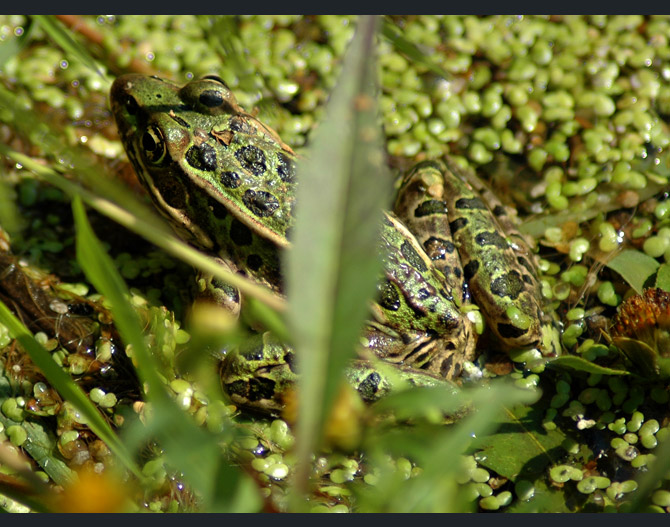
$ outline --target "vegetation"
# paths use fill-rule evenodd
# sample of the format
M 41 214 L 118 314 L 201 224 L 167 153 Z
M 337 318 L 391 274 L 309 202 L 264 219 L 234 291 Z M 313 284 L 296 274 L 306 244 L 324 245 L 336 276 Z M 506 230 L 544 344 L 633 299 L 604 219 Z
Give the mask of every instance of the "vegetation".
M 279 16 L 0 17 L 0 115 L 3 163 L 0 186 L 0 505 L 6 511 L 356 511 L 429 512 L 478 511 L 670 511 L 670 429 L 667 348 L 670 245 L 670 203 L 667 199 L 670 96 L 670 16 L 533 17 L 415 16 L 410 17 Z M 404 389 L 366 407 L 342 381 L 342 369 L 354 345 L 377 270 L 375 252 L 364 253 L 376 226 L 364 210 L 382 208 L 397 175 L 415 162 L 446 155 L 477 172 L 522 219 L 522 231 L 537 242 L 545 303 L 561 331 L 562 357 L 549 359 L 529 351 L 478 364 L 482 378 L 457 390 L 436 387 Z M 123 152 L 106 101 L 113 77 L 130 71 L 161 76 L 180 82 L 212 73 L 224 78 L 246 110 L 253 110 L 307 160 L 298 168 L 301 178 L 295 245 L 286 258 L 287 300 L 280 300 L 238 277 L 235 284 L 250 300 L 239 324 L 217 313 L 189 317 L 190 294 L 184 286 L 197 267 L 230 281 L 230 274 L 177 239 L 146 203 Z M 259 325 L 292 342 L 301 360 L 301 383 L 280 419 L 251 415 L 236 408 L 222 391 L 217 368 L 222 353 L 245 342 Z M 324 215 L 323 196 L 333 197 L 332 215 Z

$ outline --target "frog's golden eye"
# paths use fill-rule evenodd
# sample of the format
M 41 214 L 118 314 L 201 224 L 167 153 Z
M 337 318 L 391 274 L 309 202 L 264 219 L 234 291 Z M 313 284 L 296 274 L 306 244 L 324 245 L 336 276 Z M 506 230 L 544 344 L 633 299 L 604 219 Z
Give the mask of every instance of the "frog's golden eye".
M 145 158 L 152 164 L 160 164 L 164 158 L 166 153 L 166 145 L 163 133 L 161 129 L 154 125 L 150 125 L 142 136 L 141 141 L 142 150 Z

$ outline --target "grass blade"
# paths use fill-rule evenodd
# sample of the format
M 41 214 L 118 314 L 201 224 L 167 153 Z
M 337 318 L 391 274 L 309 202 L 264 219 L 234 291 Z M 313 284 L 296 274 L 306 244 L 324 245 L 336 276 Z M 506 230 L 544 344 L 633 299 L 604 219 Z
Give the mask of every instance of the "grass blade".
M 93 58 L 85 47 L 80 44 L 71 37 L 69 31 L 52 15 L 33 15 L 33 19 L 38 22 L 40 26 L 54 43 L 61 48 L 64 52 L 82 63 L 102 77 L 107 77 L 99 65 Z
M 131 196 L 122 202 L 126 204 L 126 208 L 121 207 L 112 201 L 94 194 L 80 186 L 73 183 L 54 170 L 36 162 L 26 155 L 16 152 L 0 144 L 0 153 L 19 163 L 25 168 L 72 196 L 78 196 L 99 212 L 141 236 L 170 254 L 200 269 L 213 275 L 238 288 L 243 294 L 257 299 L 279 313 L 285 309 L 284 301 L 266 289 L 226 269 L 179 239 L 141 203 Z
M 141 477 L 141 472 L 134 462 L 115 432 L 110 427 L 106 420 L 81 389 L 61 368 L 53 359 L 48 351 L 36 341 L 28 329 L 15 317 L 4 303 L 0 302 L 0 322 L 8 328 L 12 337 L 16 339 L 27 352 L 33 362 L 45 376 L 53 388 L 57 390 L 62 397 L 72 403 L 82 414 L 87 420 L 87 424 L 96 435 L 102 439 L 127 468 L 133 472 L 136 476 Z
M 453 77 L 450 73 L 434 62 L 414 44 L 405 38 L 398 27 L 388 20 L 384 19 L 382 25 L 382 35 L 391 42 L 396 49 L 401 53 L 407 56 L 412 62 L 419 63 L 423 65 L 438 76 L 448 80 Z
M 186 478 L 200 494 L 205 502 L 207 511 L 213 508 L 232 510 L 254 510 L 256 501 L 249 499 L 249 493 L 238 493 L 236 484 L 223 486 L 220 482 L 240 482 L 244 477 L 241 471 L 228 464 L 222 457 L 217 438 L 199 427 L 181 410 L 168 394 L 159 374 L 162 368 L 146 346 L 139 318 L 128 301 L 130 294 L 114 265 L 95 236 L 87 219 L 81 200 L 76 196 L 72 204 L 77 232 L 77 259 L 88 279 L 109 301 L 116 325 L 124 342 L 132 346 L 133 357 L 137 364 L 137 372 L 140 379 L 147 388 L 147 396 L 153 407 L 146 433 L 155 435 L 165 450 L 167 459 L 173 467 L 183 472 Z M 225 489 L 224 495 L 217 495 L 217 489 Z
M 388 202 L 391 180 L 383 164 L 379 127 L 376 119 L 375 78 L 377 71 L 374 53 L 377 18 L 362 16 L 345 58 L 342 73 L 328 105 L 326 119 L 316 131 L 308 158 L 298 169 L 300 181 L 296 199 L 299 204 L 296 219 L 294 245 L 287 257 L 288 322 L 294 338 L 301 375 L 299 394 L 300 417 L 297 434 L 300 467 L 298 480 L 306 484 L 308 460 L 336 392 L 343 366 L 353 354 L 358 336 L 367 312 L 366 300 L 373 296 L 380 265 L 377 255 L 378 229 L 382 209 Z

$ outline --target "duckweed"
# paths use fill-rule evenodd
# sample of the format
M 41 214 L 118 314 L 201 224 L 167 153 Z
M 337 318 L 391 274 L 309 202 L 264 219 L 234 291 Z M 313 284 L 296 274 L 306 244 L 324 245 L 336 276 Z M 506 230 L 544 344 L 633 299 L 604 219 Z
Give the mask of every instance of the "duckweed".
M 289 473 L 289 469 L 287 465 L 281 462 L 279 463 L 274 463 L 262 471 L 272 478 L 276 480 L 280 480 L 286 477 Z
M 577 483 L 577 490 L 584 494 L 588 494 L 592 493 L 598 489 L 606 489 L 612 483 L 609 479 L 605 477 L 595 476 L 591 476 L 582 480 Z
M 490 475 L 488 471 L 482 468 L 478 467 L 472 471 L 470 476 L 473 481 L 479 483 L 486 483 L 490 479 Z
M 552 480 L 557 483 L 564 483 L 570 480 L 578 481 L 582 479 L 583 476 L 581 470 L 578 469 L 569 465 L 558 465 L 551 468 L 549 472 L 549 475 Z
M 491 511 L 498 510 L 502 506 L 499 500 L 496 496 L 488 496 L 483 498 L 479 500 L 479 505 L 482 509 Z
M 493 489 L 488 485 L 485 483 L 475 483 L 477 492 L 479 496 L 484 498 L 489 497 L 491 497 L 493 493 Z
M 644 421 L 644 416 L 641 412 L 637 411 L 632 414 L 630 418 L 626 424 L 626 429 L 631 432 L 635 432 L 639 431 Z
M 640 441 L 642 445 L 643 446 L 648 449 L 652 449 L 656 447 L 658 443 L 658 442 L 657 438 L 653 435 L 642 435 L 644 436 L 640 436 Z
M 639 435 L 642 437 L 648 435 L 656 434 L 660 427 L 659 422 L 655 419 L 650 419 L 645 421 L 639 429 Z
M 670 491 L 666 490 L 656 490 L 652 495 L 651 499 L 654 504 L 663 507 L 670 507 Z
M 431 57 L 451 72 L 462 73 L 453 81 L 437 83 L 423 94 L 423 70 L 386 44 L 381 59 L 384 122 L 393 139 L 387 143 L 389 152 L 408 156 L 458 150 L 475 164 L 489 164 L 497 150 L 523 155 L 533 171 L 544 172 L 547 207 L 553 211 L 566 210 L 579 201 L 596 208 L 599 189 L 645 189 L 655 170 L 640 169 L 640 161 L 668 142 L 655 114 L 656 108 L 670 107 L 670 93 L 664 83 L 668 80 L 667 21 L 651 17 L 459 17 L 403 19 L 406 38 L 430 50 Z M 337 71 L 337 59 L 347 43 L 354 25 L 340 17 L 315 17 L 313 27 L 326 44 L 305 43 L 292 24 L 301 24 L 299 17 L 268 17 L 251 24 L 252 18 L 242 17 L 241 32 L 250 65 L 258 64 L 262 73 L 252 82 L 237 78 L 227 65 L 223 75 L 240 94 L 240 101 L 249 108 L 269 94 L 299 111 L 317 110 L 315 117 L 292 116 L 281 106 L 269 123 L 294 145 L 303 144 Z M 590 379 L 586 391 L 572 383 L 577 400 L 571 400 L 571 384 L 560 379 L 545 418 L 549 423 L 558 415 L 557 408 L 565 408 L 563 415 L 582 421 L 587 407 L 600 425 L 621 436 L 617 448 L 639 444 L 646 448 L 669 432 L 647 423 L 637 409 L 649 394 L 629 393 L 625 380 L 606 376 L 610 393 Z M 613 224 L 597 219 L 589 230 L 565 235 L 558 226 L 547 229 L 544 238 L 568 248 L 571 262 L 585 262 L 558 276 L 560 266 L 553 263 L 552 279 L 545 287 L 556 304 L 570 298 L 593 276 L 589 257 L 595 246 L 603 252 L 615 251 L 621 241 Z M 206 44 L 197 42 L 202 33 L 193 19 L 165 18 L 154 22 L 152 33 L 162 34 L 151 47 L 154 65 L 176 75 L 187 70 L 196 75 L 218 68 L 218 60 Z M 570 321 L 562 340 L 567 347 L 579 346 L 578 351 L 588 361 L 608 352 L 605 346 L 595 345 L 584 321 L 592 314 L 579 304 L 565 316 Z M 473 467 L 473 480 L 481 482 L 480 507 L 494 510 L 508 503 L 510 492 L 491 495 L 488 471 Z M 46 86 L 34 90 L 35 97 L 45 97 L 78 119 L 83 107 L 78 100 Z M 670 256 L 669 236 L 660 230 L 643 242 L 642 249 L 652 257 Z M 286 423 L 275 419 L 266 431 L 268 439 L 284 450 L 291 447 L 294 439 Z M 146 33 L 128 16 L 105 22 L 132 40 L 146 42 Z M 59 75 L 80 76 L 74 62 L 66 68 L 33 68 L 43 82 L 54 83 Z M 613 283 L 605 280 L 597 285 L 597 300 L 614 308 L 621 300 Z M 177 44 L 162 27 L 177 23 L 191 27 L 193 45 Z M 254 468 L 281 480 L 282 458 L 254 458 Z M 192 388 L 185 380 L 169 384 L 185 406 L 190 405 Z M 656 231 L 653 223 L 645 218 L 632 231 L 633 237 L 644 238 Z M 98 389 L 90 397 L 101 406 L 114 407 L 115 395 Z M 670 202 L 661 200 L 650 214 L 660 222 L 669 218 Z M 135 277 L 142 269 L 127 259 L 119 266 L 126 277 Z M 668 403 L 668 389 L 654 388 L 650 399 L 660 404 Z M 623 483 L 613 482 L 606 490 L 613 501 L 623 493 Z M 246 438 L 239 444 L 249 451 L 259 449 L 258 439 Z M 21 82 L 33 82 L 21 68 L 9 63 Z M 527 387 L 537 384 L 537 375 L 515 380 Z M 105 88 L 83 76 L 81 85 L 94 90 Z M 337 467 L 329 475 L 345 478 L 352 470 Z M 21 414 L 20 405 L 4 408 L 3 415 Z M 406 474 L 409 461 L 397 460 L 397 468 Z M 533 357 L 519 354 L 512 360 L 529 363 Z M 103 45 L 111 49 L 117 39 L 107 39 Z M 134 49 L 117 61 L 130 61 Z M 309 78 L 314 90 L 307 90 L 303 79 Z M 620 420 L 619 404 L 629 418 Z M 321 505 L 316 507 L 331 512 L 338 508 Z M 630 464 L 647 459 L 640 454 Z M 536 204 L 540 211 L 546 203 L 541 199 Z M 514 492 L 522 500 L 519 483 Z M 599 479 L 594 488 L 603 488 Z
M 515 484 L 514 489 L 515 493 L 519 500 L 524 501 L 530 500 L 535 495 L 535 489 L 533 483 L 527 480 L 519 479 Z
M 15 421 L 19 422 L 23 421 L 25 417 L 25 413 L 22 406 L 17 398 L 7 398 L 2 404 L 0 408 L 2 412 L 6 417 Z
M 28 435 L 26 431 L 22 426 L 18 425 L 9 425 L 5 431 L 7 436 L 13 445 L 17 446 L 21 446 L 27 439 Z

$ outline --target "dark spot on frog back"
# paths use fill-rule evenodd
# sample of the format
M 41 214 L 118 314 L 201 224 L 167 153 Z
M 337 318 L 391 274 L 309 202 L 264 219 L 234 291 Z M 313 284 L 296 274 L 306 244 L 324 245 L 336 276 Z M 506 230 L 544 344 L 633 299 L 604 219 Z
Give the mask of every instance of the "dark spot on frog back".
M 485 231 L 480 233 L 475 236 L 475 241 L 478 245 L 482 247 L 487 246 L 493 246 L 499 249 L 503 250 L 509 246 L 505 238 L 498 232 L 494 230 L 489 232 Z
M 417 218 L 431 215 L 436 214 L 440 215 L 444 215 L 448 213 L 447 205 L 444 201 L 440 200 L 428 200 L 423 202 L 415 209 L 414 214 Z
M 451 232 L 455 234 L 457 232 L 468 225 L 469 222 L 467 218 L 461 217 L 460 217 L 449 223 L 449 227 Z
M 217 201 L 211 200 L 208 202 L 209 206 L 212 213 L 217 219 L 221 220 L 226 218 L 228 214 L 228 211 L 224 205 Z
M 466 280 L 470 280 L 477 272 L 480 265 L 478 260 L 472 260 L 466 264 L 463 268 L 464 276 Z
M 191 127 L 185 120 L 178 116 L 173 113 L 169 113 L 171 114 L 168 114 L 171 119 L 181 126 L 187 129 L 190 129 Z
M 282 152 L 277 152 L 277 172 L 281 180 L 285 182 L 293 182 L 295 179 L 295 163 L 287 155 Z
M 378 302 L 382 308 L 395 312 L 400 308 L 401 303 L 399 294 L 395 286 L 388 280 L 377 284 L 379 296 L 378 294 Z
M 513 270 L 499 277 L 494 279 L 491 285 L 491 292 L 501 297 L 508 297 L 514 300 L 516 300 L 520 294 L 524 289 L 524 283 L 520 275 L 517 271 Z
M 217 167 L 217 158 L 215 149 L 211 145 L 204 143 L 200 145 L 194 145 L 190 147 L 186 154 L 186 160 L 189 165 L 196 169 L 211 172 L 215 171 Z
M 416 269 L 421 272 L 425 272 L 427 270 L 427 266 L 419 254 L 414 248 L 409 241 L 405 240 L 401 246 L 401 252 L 404 257 L 409 264 Z
M 455 208 L 461 210 L 488 210 L 486 206 L 482 200 L 476 196 L 472 198 L 459 198 L 455 203 Z
M 259 148 L 253 145 L 249 145 L 241 148 L 235 152 L 235 155 L 242 167 L 252 173 L 253 175 L 258 176 L 264 174 L 267 168 L 265 152 Z
M 237 395 L 251 402 L 256 402 L 262 400 L 271 400 L 275 394 L 275 381 L 268 378 L 256 377 L 257 378 L 252 378 L 247 381 L 235 381 L 226 385 L 228 392 L 232 395 Z
M 252 241 L 252 234 L 249 228 L 238 220 L 237 219 L 233 219 L 230 229 L 230 236 L 231 240 L 238 246 L 247 246 L 251 245 Z
M 377 398 L 375 396 L 379 389 L 382 379 L 379 373 L 375 372 L 372 372 L 358 385 L 357 390 L 362 398 L 366 401 L 371 402 Z
M 152 175 L 152 179 L 155 187 L 166 204 L 173 208 L 183 210 L 186 206 L 188 197 L 188 193 L 178 178 L 173 175 L 170 171 L 155 171 Z
M 231 131 L 245 134 L 250 135 L 253 133 L 253 129 L 246 118 L 240 115 L 235 115 L 230 118 L 229 123 L 229 127 Z
M 255 191 L 250 189 L 246 191 L 243 197 L 243 201 L 247 208 L 255 215 L 259 217 L 267 217 L 272 216 L 279 207 L 279 201 L 275 196 L 268 192 L 262 191 Z
M 236 172 L 232 171 L 224 171 L 220 174 L 219 179 L 222 185 L 230 189 L 234 189 L 240 186 L 241 182 L 241 178 Z

